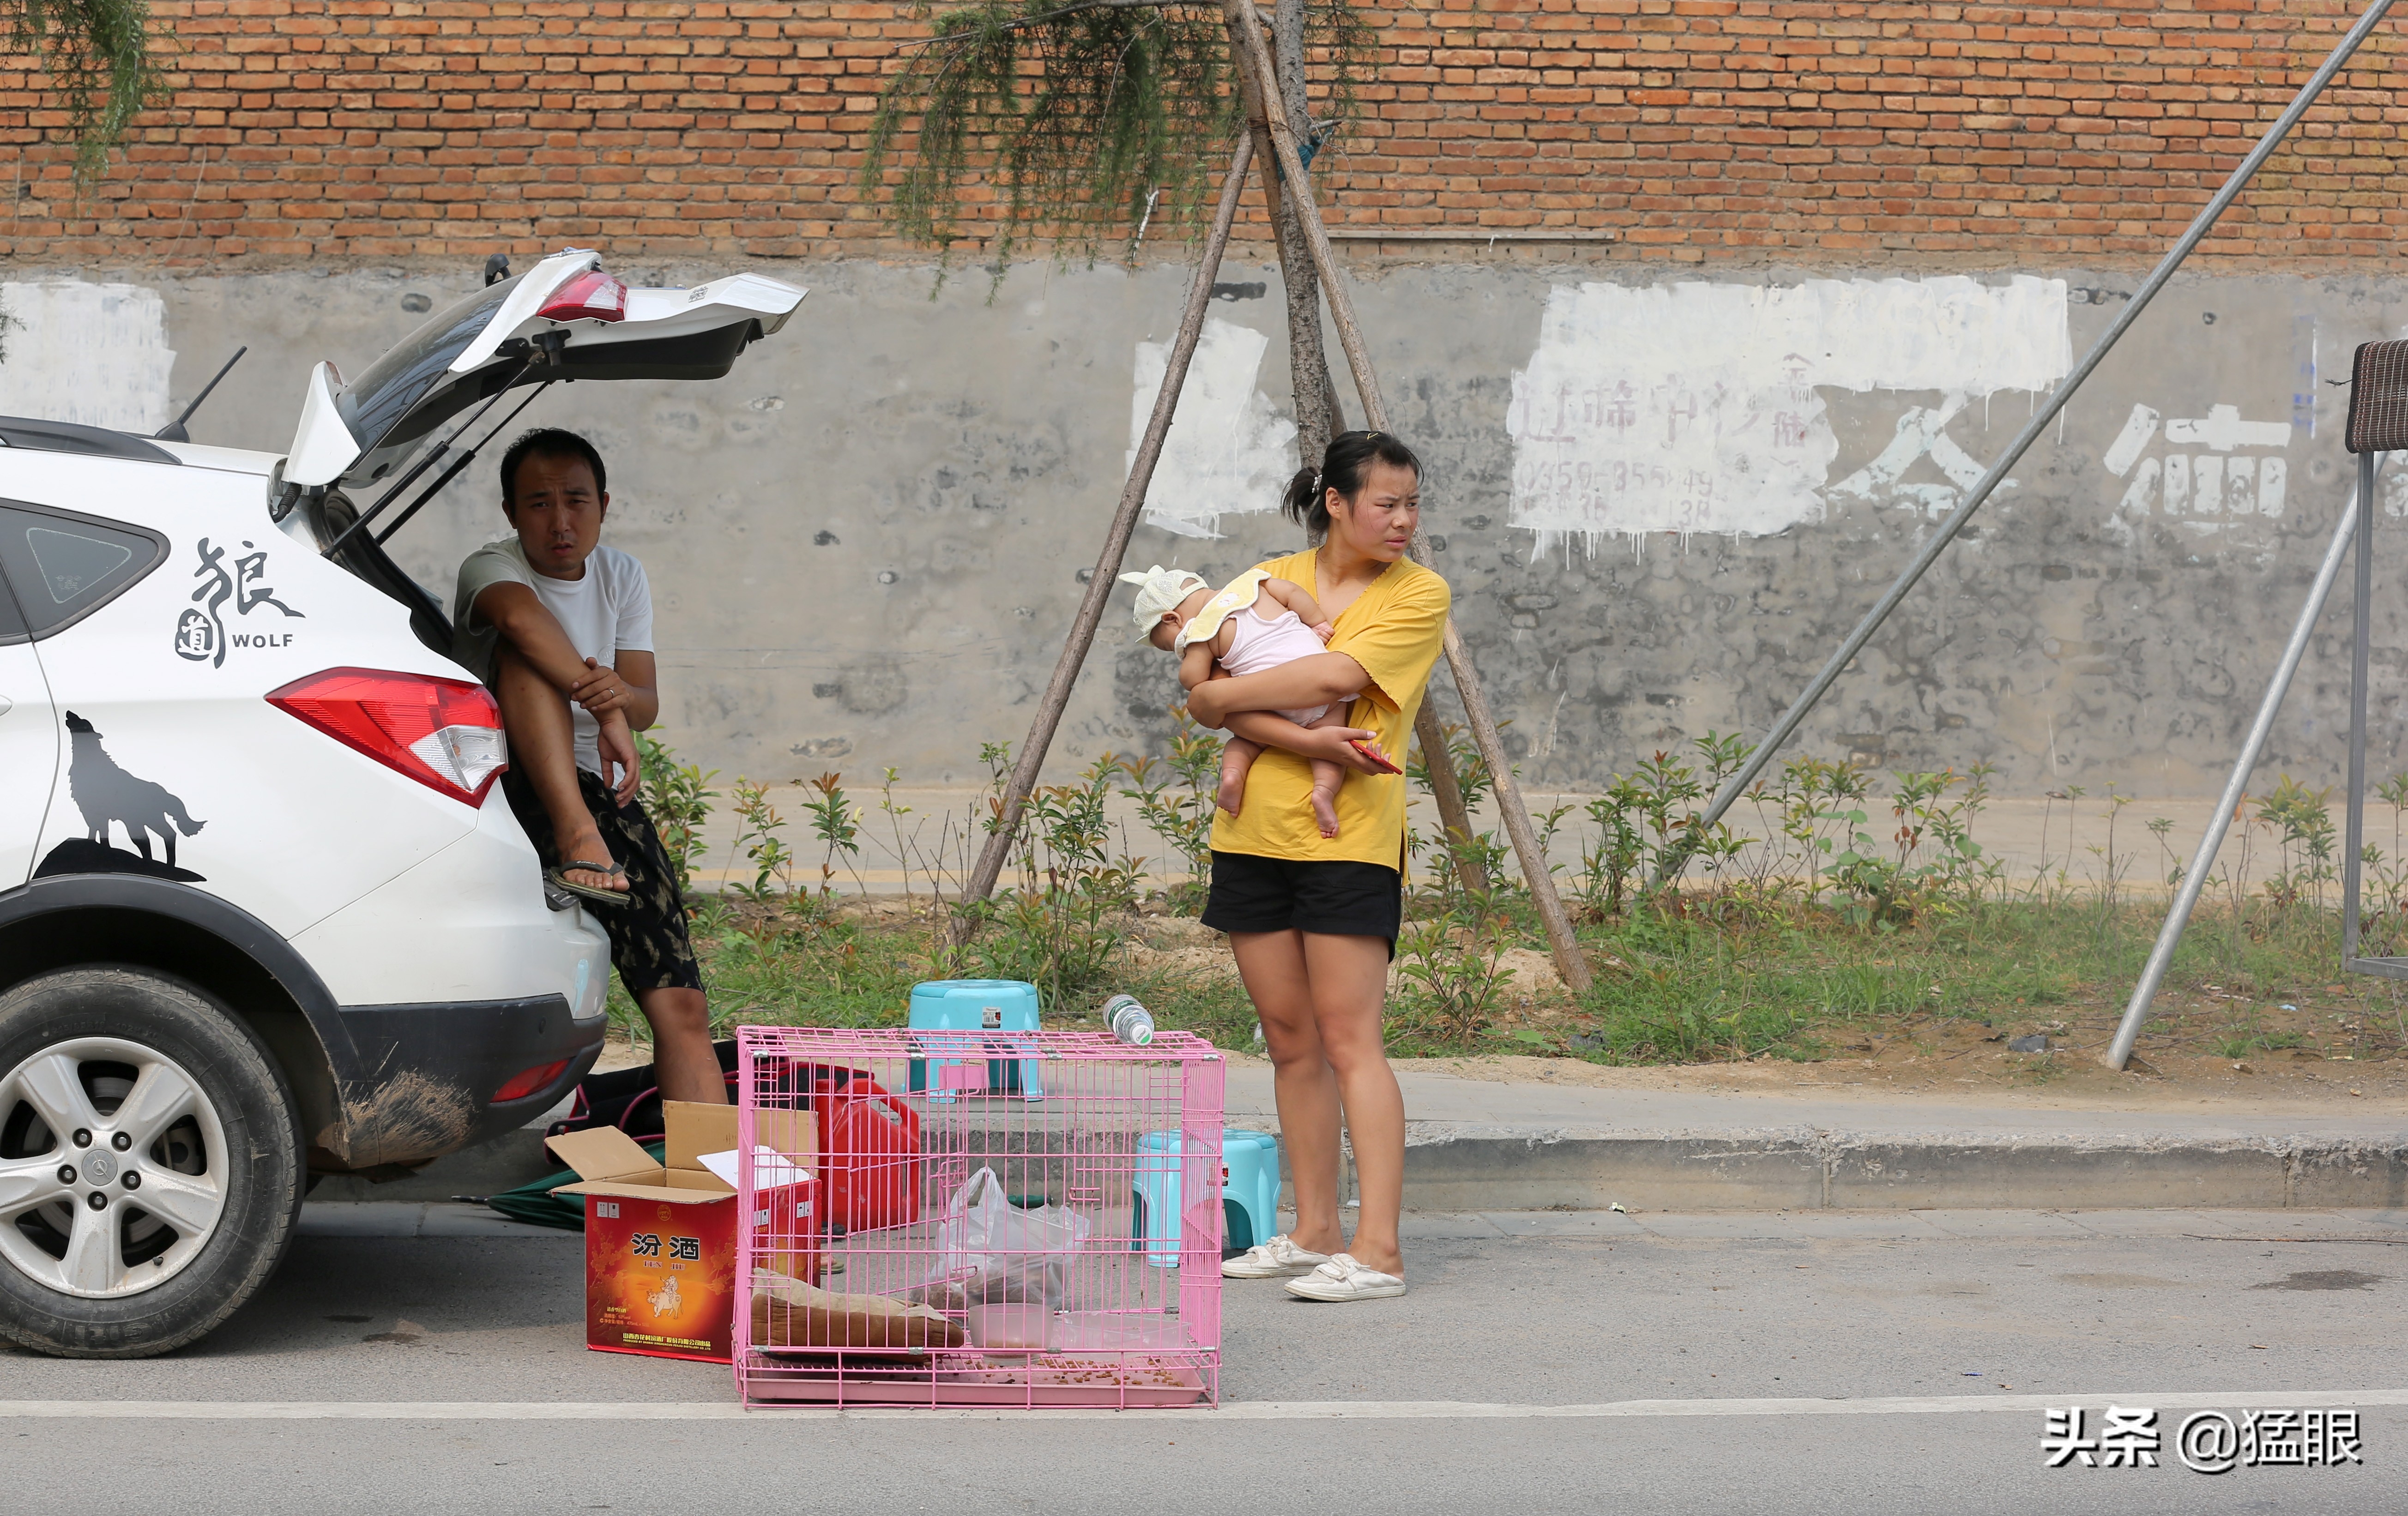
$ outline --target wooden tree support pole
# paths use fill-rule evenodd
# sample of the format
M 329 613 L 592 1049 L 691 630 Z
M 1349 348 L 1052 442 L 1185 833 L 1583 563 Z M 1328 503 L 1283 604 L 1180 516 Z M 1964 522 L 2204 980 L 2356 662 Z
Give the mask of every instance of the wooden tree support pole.
M 1296 265 L 1312 265 L 1312 255 L 1298 222 L 1284 214 L 1276 151 L 1262 107 L 1280 98 L 1279 91 L 1254 79 L 1250 54 L 1232 30 L 1233 63 L 1244 79 L 1243 89 L 1254 147 L 1255 164 L 1285 282 L 1308 281 L 1317 285 L 1309 318 L 1317 325 L 1319 319 L 1318 281 Z M 1439 717 L 1426 699 L 1416 715 L 1414 728 L 1447 847 L 1459 878 L 1474 892 L 1484 896 L 1492 887 L 1484 861 L 1471 845 L 1474 835 L 1464 797 Z M 1325 388 L 1325 405 L 1333 427 L 1340 417 L 1326 365 L 1315 380 Z M 1291 343 L 1297 342 L 1298 315 L 1291 310 Z M 1298 200 L 1311 200 L 1308 183 Z M 1300 395 L 1297 403 L 1300 414 L 1306 404 Z M 1308 455 L 1303 461 L 1310 467 L 1317 459 Z
M 960 900 L 965 904 L 989 898 L 1008 858 L 1025 807 L 1098 625 L 1141 509 L 1201 332 L 1216 276 L 1230 237 L 1254 147 L 1252 136 L 1240 134 L 1153 410 L 1102 549 L 1057 665 L 1007 782 L 1002 814 L 984 842 Z M 975 933 L 976 917 L 961 911 L 953 922 L 953 939 L 958 946 Z
M 1470 661 L 1450 617 L 1444 635 L 1445 651 L 1477 743 L 1491 770 L 1497 800 L 1547 935 L 1559 976 L 1575 994 L 1585 992 L 1593 982 L 1514 779 L 1511 763 Z M 1301 192 L 1291 196 L 1307 238 L 1369 422 L 1373 430 L 1389 430 L 1383 396 L 1326 232 L 1312 194 Z M 1298 150 L 1283 110 L 1265 109 L 1259 84 L 1276 78 L 1268 47 L 1246 0 L 1222 0 L 1234 45 L 1242 50 L 1249 63 L 1236 71 L 1243 88 L 1254 97 L 1246 102 L 1250 115 L 1266 122 L 1287 183 L 1301 188 L 1308 183 Z M 1417 531 L 1413 546 L 1416 558 L 1426 558 L 1426 541 Z

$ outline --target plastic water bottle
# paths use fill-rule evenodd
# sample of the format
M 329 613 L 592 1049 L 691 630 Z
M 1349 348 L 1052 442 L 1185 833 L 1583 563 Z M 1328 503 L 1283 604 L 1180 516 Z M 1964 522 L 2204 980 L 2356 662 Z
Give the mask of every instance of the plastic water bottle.
M 1132 995 L 1121 993 L 1108 1000 L 1103 1008 L 1103 1014 L 1114 1037 L 1123 1042 L 1134 1046 L 1150 1046 L 1154 1038 L 1154 1023 L 1148 1009 Z

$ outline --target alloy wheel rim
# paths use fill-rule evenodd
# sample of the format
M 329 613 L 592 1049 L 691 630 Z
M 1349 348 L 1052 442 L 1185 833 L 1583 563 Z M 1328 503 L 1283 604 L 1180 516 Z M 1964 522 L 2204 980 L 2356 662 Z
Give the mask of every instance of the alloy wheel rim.
M 222 1123 L 212 1103 L 188 1070 L 151 1049 L 120 1038 L 84 1037 L 44 1048 L 0 1077 L 0 1258 L 45 1288 L 81 1298 L 102 1299 L 141 1294 L 175 1277 L 207 1246 L 223 1217 L 229 1166 Z

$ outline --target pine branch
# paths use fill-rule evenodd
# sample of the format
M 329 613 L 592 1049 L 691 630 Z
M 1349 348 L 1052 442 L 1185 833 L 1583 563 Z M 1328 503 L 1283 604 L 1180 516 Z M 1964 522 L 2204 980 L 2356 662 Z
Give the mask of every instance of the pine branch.
M 996 205 L 994 251 L 997 275 L 1025 236 L 1053 236 L 1062 255 L 1097 256 L 1106 240 L 1141 224 L 1179 226 L 1190 238 L 1198 232 L 1214 159 L 1240 125 L 1241 111 L 1229 72 L 1225 11 L 1212 0 L 977 0 L 933 15 L 930 36 L 904 48 L 905 65 L 882 92 L 859 180 L 866 191 L 891 188 L 890 210 L 904 237 L 946 248 L 962 236 L 964 186 L 978 179 L 993 184 Z M 1369 33 L 1344 0 L 1320 0 L 1312 7 L 1315 42 L 1336 64 L 1331 101 L 1340 116 L 1351 106 L 1353 72 L 1368 50 Z
M 49 74 L 78 140 L 77 178 L 89 184 L 106 172 L 108 154 L 144 108 L 165 97 L 167 90 L 149 46 L 147 0 L 0 0 L 0 21 L 5 21 L 9 47 L 36 58 Z
M 1022 31 L 1039 27 L 1082 12 L 1102 9 L 1167 9 L 1176 7 L 1192 7 L 1201 11 L 1217 12 L 1219 7 L 1210 0 L 1074 0 L 1070 4 L 1003 23 L 1001 30 Z M 908 40 L 900 46 L 906 50 L 933 47 L 945 39 L 941 36 L 933 36 L 926 38 Z M 1268 23 L 1270 13 L 1258 7 L 1258 11 Z

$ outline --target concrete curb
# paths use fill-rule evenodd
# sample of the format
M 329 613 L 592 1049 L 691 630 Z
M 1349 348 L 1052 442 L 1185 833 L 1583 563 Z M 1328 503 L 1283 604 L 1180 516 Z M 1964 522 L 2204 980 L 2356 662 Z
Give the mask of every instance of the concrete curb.
M 1435 1211 L 1625 1206 L 1648 1210 L 2291 1208 L 2385 1209 L 2408 1204 L 2408 1137 L 2087 1136 L 2006 1136 L 1985 1133 L 1872 1134 L 1811 1129 L 1702 1133 L 1555 1130 L 1430 1123 L 1409 1128 L 1405 1185 L 1408 1207 Z
M 2156 1208 L 2388 1209 L 2408 1207 L 2408 1137 L 2086 1135 L 1864 1132 L 1802 1127 L 1708 1131 L 1613 1131 L 1418 1123 L 1409 1127 L 1405 1184 L 1407 1208 L 1423 1211 L 1602 1209 L 1614 1204 L 1652 1211 L 1813 1209 L 2151 1209 Z M 319 1202 L 420 1203 L 498 1193 L 554 1170 L 537 1128 L 525 1128 L 439 1160 L 412 1176 L 380 1185 L 345 1176 L 328 1177 L 309 1196 Z

